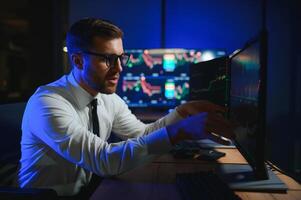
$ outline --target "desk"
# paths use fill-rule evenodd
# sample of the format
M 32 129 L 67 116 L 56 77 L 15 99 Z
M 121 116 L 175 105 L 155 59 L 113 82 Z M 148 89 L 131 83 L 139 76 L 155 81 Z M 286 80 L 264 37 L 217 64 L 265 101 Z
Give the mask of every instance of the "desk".
M 171 154 L 163 155 L 151 163 L 147 165 L 139 167 L 131 171 L 117 177 L 103 180 L 103 181 L 93 194 L 91 200 L 107 199 L 114 200 L 132 200 L 136 199 L 143 200 L 164 200 L 168 199 L 177 200 L 181 200 L 180 195 L 176 188 L 175 181 L 175 177 L 176 173 L 190 172 L 194 172 L 202 170 L 208 170 L 217 165 L 222 163 L 239 164 L 243 164 L 247 162 L 241 155 L 237 149 L 218 149 L 218 150 L 226 153 L 226 156 L 221 158 L 216 162 L 211 162 L 194 159 L 174 159 Z M 289 188 L 287 193 L 250 192 L 240 192 L 236 191 L 235 193 L 245 200 L 248 199 L 257 200 L 261 199 L 268 200 L 301 200 L 301 185 L 296 182 L 292 179 L 278 172 L 275 172 L 278 176 Z

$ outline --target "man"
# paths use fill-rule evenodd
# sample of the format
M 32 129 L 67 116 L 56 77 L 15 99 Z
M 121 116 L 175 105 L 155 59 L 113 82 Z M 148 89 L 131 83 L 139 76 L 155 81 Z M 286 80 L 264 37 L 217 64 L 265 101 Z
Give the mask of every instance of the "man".
M 61 196 L 69 196 L 78 194 L 91 180 L 93 173 L 101 177 L 119 174 L 151 161 L 158 155 L 169 152 L 174 144 L 186 139 L 199 139 L 208 138 L 224 142 L 219 137 L 211 132 L 222 134 L 226 137 L 232 138 L 231 128 L 228 124 L 217 112 L 224 112 L 223 108 L 207 102 L 192 102 L 181 105 L 175 111 L 151 124 L 145 124 L 135 118 L 122 99 L 115 94 L 118 79 L 122 69 L 122 62 L 126 63 L 128 58 L 124 53 L 122 41 L 123 33 L 118 27 L 105 20 L 88 18 L 76 22 L 70 29 L 67 35 L 67 46 L 72 68 L 71 73 L 50 84 L 40 87 L 29 100 L 23 117 L 21 149 L 22 149 L 21 166 L 19 173 L 19 183 L 21 187 L 39 187 L 52 188 Z M 106 143 L 112 131 L 124 141 L 116 143 Z M 98 119 L 94 120 L 97 113 Z

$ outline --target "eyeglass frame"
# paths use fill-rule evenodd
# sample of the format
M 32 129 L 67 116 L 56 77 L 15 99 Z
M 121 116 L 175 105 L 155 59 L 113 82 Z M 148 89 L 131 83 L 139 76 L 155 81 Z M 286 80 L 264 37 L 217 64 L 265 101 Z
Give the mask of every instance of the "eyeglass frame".
M 106 66 L 109 68 L 113 68 L 115 65 L 117 61 L 117 59 L 119 59 L 121 63 L 122 66 L 126 66 L 129 61 L 130 57 L 128 54 L 122 53 L 121 55 L 111 54 L 106 54 L 96 53 L 91 51 L 83 50 L 85 51 L 81 51 L 81 53 L 92 55 L 104 58 L 105 60 Z M 125 64 L 122 63 L 122 58 L 123 56 L 127 56 L 127 58 Z M 112 56 L 114 56 L 114 62 L 112 65 L 111 60 Z

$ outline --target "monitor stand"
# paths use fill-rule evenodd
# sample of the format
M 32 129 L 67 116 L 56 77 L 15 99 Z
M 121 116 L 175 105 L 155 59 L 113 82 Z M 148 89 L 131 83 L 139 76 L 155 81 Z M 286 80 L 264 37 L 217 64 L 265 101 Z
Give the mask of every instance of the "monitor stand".
M 246 164 L 223 164 L 218 166 L 216 170 L 217 174 L 229 185 L 231 189 L 245 191 L 259 191 L 263 192 L 267 191 L 274 192 L 284 192 L 288 189 L 286 185 L 276 176 L 272 170 L 268 169 L 267 169 L 269 177 L 269 179 L 263 180 L 256 180 L 253 174 L 253 172 L 251 166 Z

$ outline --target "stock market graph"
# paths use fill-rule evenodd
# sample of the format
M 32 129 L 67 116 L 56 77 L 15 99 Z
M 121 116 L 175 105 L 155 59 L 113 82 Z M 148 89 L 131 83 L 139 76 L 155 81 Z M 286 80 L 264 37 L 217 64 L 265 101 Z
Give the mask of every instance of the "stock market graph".
M 126 102 L 131 107 L 147 107 L 151 106 L 168 107 L 173 107 L 188 101 L 189 95 L 189 68 L 190 64 L 200 62 L 207 58 L 205 52 L 193 49 L 188 50 L 186 49 L 133 49 L 124 51 L 131 56 L 130 57 L 128 65 L 124 67 L 121 76 L 121 80 L 119 83 L 117 92 Z M 217 58 L 218 52 L 212 51 L 212 56 Z

